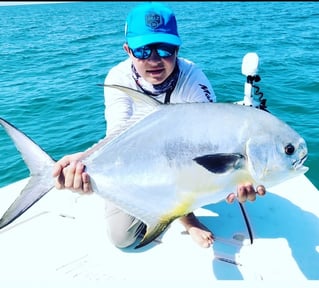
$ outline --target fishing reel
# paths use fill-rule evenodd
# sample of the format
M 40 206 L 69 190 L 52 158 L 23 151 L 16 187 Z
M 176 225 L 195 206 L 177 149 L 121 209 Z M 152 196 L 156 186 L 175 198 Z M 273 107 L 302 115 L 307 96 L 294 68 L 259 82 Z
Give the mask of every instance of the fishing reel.
M 262 78 L 257 74 L 258 70 L 259 58 L 257 54 L 252 52 L 246 54 L 243 58 L 242 65 L 242 74 L 246 76 L 246 80 L 244 90 L 244 99 L 241 101 L 235 103 L 238 104 L 249 106 L 261 109 L 267 111 L 266 101 L 263 97 L 263 93 L 261 92 L 259 87 L 254 82 L 259 82 Z

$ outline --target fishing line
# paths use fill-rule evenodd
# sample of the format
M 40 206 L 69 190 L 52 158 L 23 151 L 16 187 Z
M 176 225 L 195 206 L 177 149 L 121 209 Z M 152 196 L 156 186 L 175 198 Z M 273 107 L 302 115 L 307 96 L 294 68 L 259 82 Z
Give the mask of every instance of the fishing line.
M 253 244 L 253 236 L 251 226 L 248 219 L 246 212 L 242 203 L 238 202 L 243 216 L 244 218 L 245 223 L 249 234 L 250 239 L 250 243 Z

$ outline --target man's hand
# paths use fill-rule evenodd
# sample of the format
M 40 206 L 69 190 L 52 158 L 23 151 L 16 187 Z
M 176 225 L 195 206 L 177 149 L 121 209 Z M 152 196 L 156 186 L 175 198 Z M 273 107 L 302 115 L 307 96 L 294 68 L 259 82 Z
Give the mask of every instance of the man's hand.
M 239 185 L 237 187 L 237 195 L 234 193 L 230 193 L 226 198 L 226 202 L 230 204 L 234 202 L 236 198 L 240 203 L 243 203 L 247 201 L 247 200 L 251 201 L 255 201 L 256 199 L 256 195 L 264 196 L 266 194 L 266 190 L 264 186 L 262 185 L 258 185 L 255 189 L 251 183 L 245 183 L 247 184 Z
M 83 152 L 79 152 L 81 153 L 77 153 L 65 156 L 58 161 L 55 165 L 52 173 L 53 177 L 56 177 L 55 186 L 58 189 L 68 189 L 74 192 L 81 193 L 79 194 L 92 193 L 92 188 L 90 183 L 90 179 L 89 175 L 85 171 L 85 167 L 83 163 L 79 160 L 83 154 Z

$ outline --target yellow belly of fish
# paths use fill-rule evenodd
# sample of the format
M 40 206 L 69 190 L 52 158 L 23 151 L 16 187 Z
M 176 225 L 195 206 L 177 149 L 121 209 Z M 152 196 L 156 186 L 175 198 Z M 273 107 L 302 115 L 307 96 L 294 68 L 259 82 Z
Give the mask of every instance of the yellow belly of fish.
M 213 200 L 213 195 L 226 190 L 230 193 L 236 188 L 238 184 L 242 184 L 249 182 L 254 184 L 254 180 L 247 170 L 240 169 L 231 171 L 227 173 L 215 174 L 200 166 L 187 166 L 180 170 L 176 174 L 176 182 L 177 192 L 180 198 L 180 204 L 175 207 L 173 211 L 182 213 L 190 207 L 197 199 L 205 194 L 211 195 Z

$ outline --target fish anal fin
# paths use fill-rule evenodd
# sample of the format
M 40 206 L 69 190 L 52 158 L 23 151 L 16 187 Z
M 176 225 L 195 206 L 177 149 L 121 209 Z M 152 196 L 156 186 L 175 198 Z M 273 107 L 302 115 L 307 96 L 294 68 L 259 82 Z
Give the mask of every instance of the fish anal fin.
M 136 249 L 141 248 L 150 243 L 162 234 L 167 228 L 177 217 L 168 218 L 166 217 L 161 218 L 164 219 L 153 226 L 147 226 L 146 232 L 143 238 L 139 244 L 133 249 Z
M 154 225 L 147 225 L 146 233 L 141 241 L 135 248 L 136 249 L 140 248 L 148 244 L 154 240 L 163 233 L 172 222 L 176 219 L 182 216 L 186 215 L 191 211 L 191 207 L 194 201 L 193 195 L 190 195 L 192 196 L 184 199 L 169 212 L 162 215 L 161 216 L 158 222 Z
M 194 158 L 193 160 L 197 163 L 205 168 L 211 172 L 216 174 L 220 174 L 232 171 L 233 170 L 239 169 L 245 165 L 245 158 L 242 154 L 238 153 L 219 153 L 215 154 L 210 154 Z

